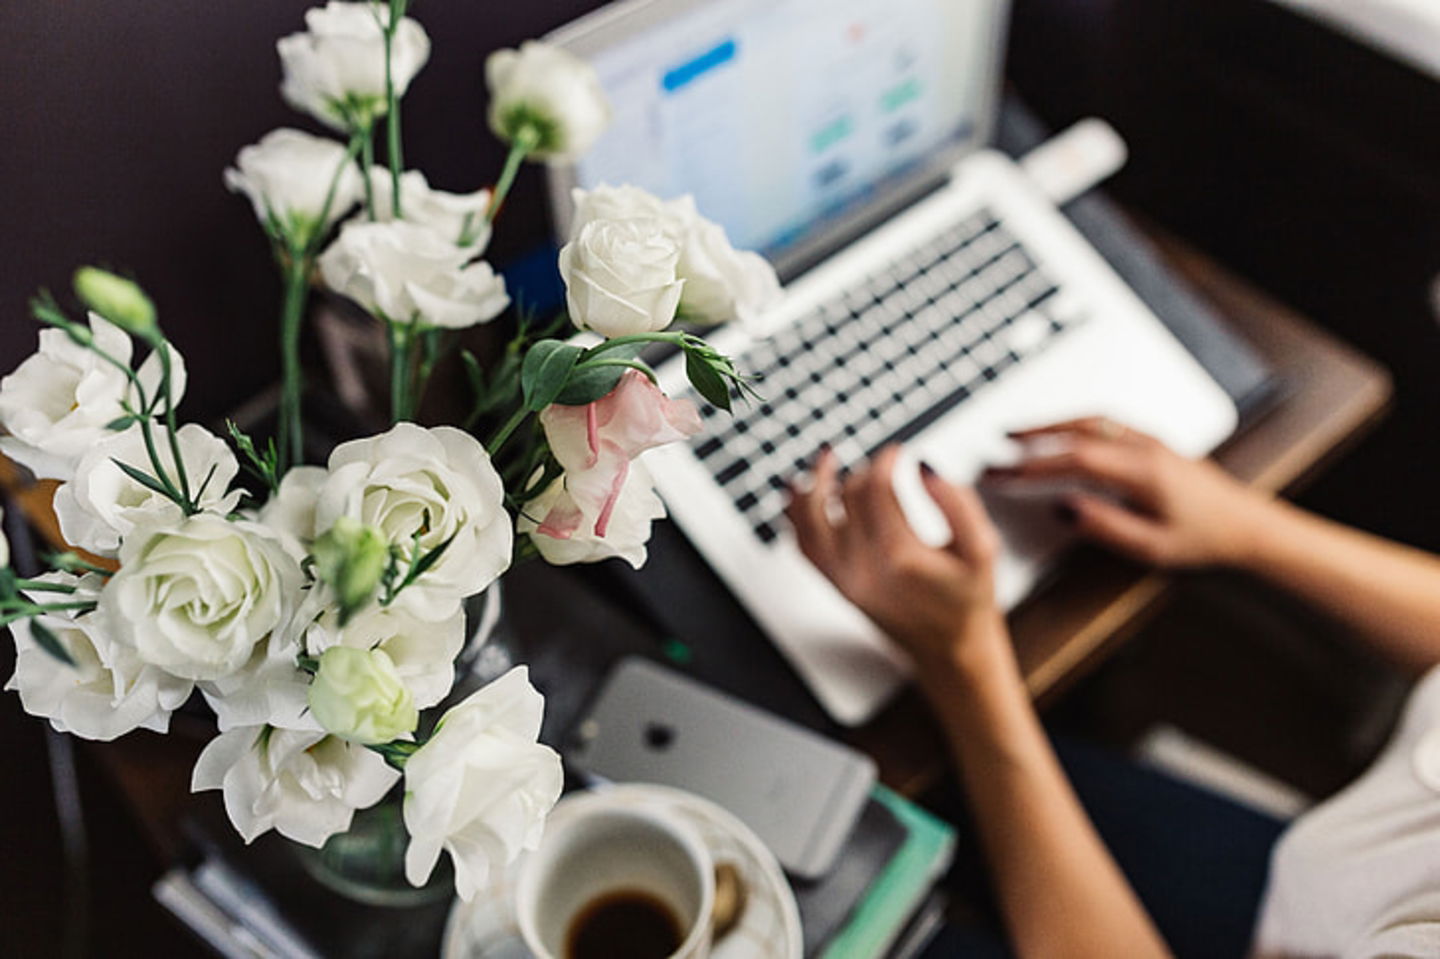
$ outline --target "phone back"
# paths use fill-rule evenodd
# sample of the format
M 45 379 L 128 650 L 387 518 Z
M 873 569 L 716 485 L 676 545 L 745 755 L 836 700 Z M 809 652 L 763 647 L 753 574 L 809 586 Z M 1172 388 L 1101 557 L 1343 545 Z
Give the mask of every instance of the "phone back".
M 741 819 L 770 847 L 787 871 L 801 878 L 816 878 L 827 871 L 853 828 L 877 775 L 873 762 L 860 753 L 647 660 L 629 657 L 613 670 L 590 709 L 573 730 L 566 759 L 582 771 L 617 782 L 647 782 L 679 787 L 714 801 Z

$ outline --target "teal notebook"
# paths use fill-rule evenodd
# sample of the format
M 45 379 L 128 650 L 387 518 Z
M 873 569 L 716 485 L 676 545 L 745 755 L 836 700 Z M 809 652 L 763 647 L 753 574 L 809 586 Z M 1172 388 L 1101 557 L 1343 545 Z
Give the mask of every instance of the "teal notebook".
M 925 900 L 937 880 L 954 859 L 955 831 L 952 826 L 890 790 L 877 785 L 871 796 L 887 808 L 907 829 L 908 836 L 857 907 L 846 925 L 821 953 L 822 959 L 881 959 L 894 944 L 914 912 Z

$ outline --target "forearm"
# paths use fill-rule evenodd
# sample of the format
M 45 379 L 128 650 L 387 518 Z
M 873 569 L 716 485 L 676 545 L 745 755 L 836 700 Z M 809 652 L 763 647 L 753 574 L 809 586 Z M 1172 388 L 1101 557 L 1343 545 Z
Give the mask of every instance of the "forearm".
M 1421 670 L 1440 662 L 1440 558 L 1324 519 L 1278 501 L 1253 526 L 1236 565 L 1300 597 L 1355 630 L 1373 644 L 1377 650 L 1406 668 Z
M 1025 690 L 1002 624 L 997 617 L 996 636 L 964 644 L 963 662 L 922 668 L 922 683 L 953 748 L 1017 954 L 1022 957 L 1140 957 L 1170 954 L 1080 805 L 1052 749 Z

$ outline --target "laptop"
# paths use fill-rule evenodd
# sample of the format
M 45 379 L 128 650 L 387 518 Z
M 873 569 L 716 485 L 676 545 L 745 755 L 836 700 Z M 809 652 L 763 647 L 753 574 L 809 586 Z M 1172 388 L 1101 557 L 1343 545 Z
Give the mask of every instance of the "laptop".
M 1081 415 L 1102 414 L 1154 434 L 1188 456 L 1206 455 L 1235 429 L 1238 414 L 1230 398 L 1011 160 L 986 148 L 996 120 L 1007 0 L 627 0 L 600 9 L 547 38 L 592 62 L 614 107 L 613 125 L 577 165 L 548 173 L 558 237 L 568 236 L 572 187 L 632 183 L 665 198 L 690 193 L 703 214 L 723 224 L 734 245 L 765 253 L 785 282 L 784 300 L 756 323 L 717 330 L 709 339 L 753 376 L 764 402 L 737 405 L 733 416 L 702 405 L 706 430 L 688 442 L 647 453 L 647 462 L 673 519 L 790 662 L 834 720 L 852 726 L 868 720 L 906 681 L 907 659 L 802 556 L 782 516 L 788 482 L 807 470 L 823 443 L 854 466 L 891 441 L 905 444 L 896 491 L 920 538 L 938 545 L 948 539 L 944 521 L 919 482 L 920 460 L 958 483 L 1017 455 L 1007 431 Z M 1032 591 L 1067 542 L 1051 491 L 986 499 L 1006 544 L 997 571 L 999 600 L 1010 609 Z M 688 392 L 680 362 L 658 367 L 663 387 L 674 396 Z

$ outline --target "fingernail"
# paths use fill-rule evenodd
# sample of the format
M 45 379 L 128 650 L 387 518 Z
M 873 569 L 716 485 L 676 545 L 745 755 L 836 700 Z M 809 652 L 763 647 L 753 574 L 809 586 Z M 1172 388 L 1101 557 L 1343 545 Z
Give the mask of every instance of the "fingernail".
M 936 478 L 939 474 L 927 461 L 921 460 L 919 463 L 919 469 L 922 475 L 927 478 Z
M 1065 502 L 1061 502 L 1056 504 L 1054 511 L 1056 518 L 1066 525 L 1073 525 L 1077 522 L 1079 517 L 1078 512 L 1070 503 Z

